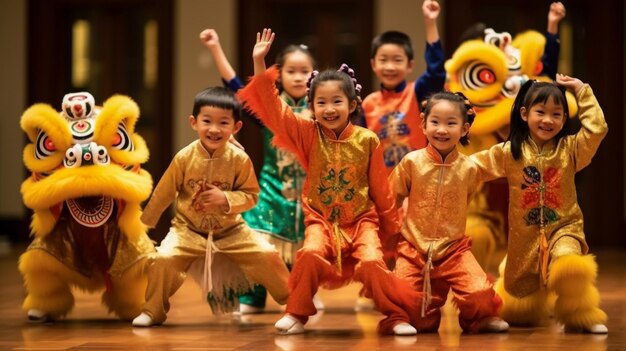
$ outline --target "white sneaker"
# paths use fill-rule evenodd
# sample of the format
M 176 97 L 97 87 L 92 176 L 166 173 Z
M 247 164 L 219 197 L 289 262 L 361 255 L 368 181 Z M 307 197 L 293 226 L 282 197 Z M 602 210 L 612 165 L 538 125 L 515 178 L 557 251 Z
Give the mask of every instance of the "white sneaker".
M 157 324 L 153 320 L 147 313 L 143 312 L 132 321 L 132 325 L 136 327 L 150 327 Z
M 608 327 L 607 329 L 606 325 L 602 324 L 598 323 L 600 324 L 595 324 L 590 327 L 582 329 L 587 333 L 598 334 L 608 334 Z
M 318 311 L 321 311 L 325 309 L 325 306 L 321 299 L 319 298 L 317 294 L 313 297 L 312 301 L 315 307 Z
M 401 323 L 396 324 L 393 328 L 394 335 L 399 336 L 409 336 L 416 335 L 417 331 L 414 327 L 409 324 L 405 322 L 401 322 Z
M 260 314 L 264 312 L 264 307 L 258 307 L 246 304 L 240 304 L 239 307 L 239 311 L 242 315 L 247 314 Z
M 478 324 L 476 330 L 477 333 L 495 333 L 506 332 L 509 328 L 509 324 L 505 321 L 499 317 L 488 317 L 481 320 Z
M 32 309 L 28 310 L 27 314 L 29 321 L 39 323 L 43 323 L 51 320 L 47 313 L 41 310 L 37 309 Z
M 287 335 L 304 333 L 304 327 L 302 323 L 294 317 L 288 314 L 286 314 L 279 320 L 275 323 L 275 327 L 278 331 L 279 334 Z

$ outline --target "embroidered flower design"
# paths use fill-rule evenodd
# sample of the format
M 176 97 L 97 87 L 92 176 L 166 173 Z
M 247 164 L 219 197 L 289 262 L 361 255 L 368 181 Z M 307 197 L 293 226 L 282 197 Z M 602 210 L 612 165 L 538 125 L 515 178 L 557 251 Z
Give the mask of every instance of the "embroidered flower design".
M 350 172 L 349 167 L 340 168 L 337 172 L 334 167 L 330 167 L 327 172 L 327 174 L 321 177 L 318 188 L 318 192 L 322 204 L 329 207 L 332 207 L 329 219 L 331 221 L 337 220 L 341 215 L 342 202 L 350 202 L 354 197 L 356 191 L 354 187 L 350 176 L 353 175 L 354 171 Z
M 543 211 L 543 224 L 551 223 L 561 218 L 556 210 L 561 207 L 560 189 L 561 179 L 561 174 L 558 168 L 552 167 L 547 167 L 542 178 L 540 171 L 534 166 L 528 166 L 523 169 L 524 182 L 521 186 L 522 190 L 521 203 L 523 209 L 527 211 L 524 218 L 527 225 L 540 225 L 542 221 L 541 214 Z M 543 197 L 543 206 L 540 204 Z

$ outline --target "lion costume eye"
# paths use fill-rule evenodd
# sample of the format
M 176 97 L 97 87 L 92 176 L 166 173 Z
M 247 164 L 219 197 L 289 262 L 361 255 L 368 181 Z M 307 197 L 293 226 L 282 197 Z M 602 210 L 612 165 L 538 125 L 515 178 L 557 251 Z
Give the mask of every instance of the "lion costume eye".
M 478 61 L 470 61 L 462 70 L 460 83 L 463 89 L 470 90 L 478 90 L 493 84 L 496 80 L 496 76 L 493 70 L 489 66 L 482 62 Z
M 44 131 L 40 131 L 37 136 L 35 148 L 35 158 L 42 159 L 51 156 L 57 150 L 55 145 L 51 138 Z
M 123 122 L 118 125 L 118 127 L 113 142 L 112 147 L 119 150 L 128 151 L 134 151 L 134 146 L 132 140 L 129 135 Z

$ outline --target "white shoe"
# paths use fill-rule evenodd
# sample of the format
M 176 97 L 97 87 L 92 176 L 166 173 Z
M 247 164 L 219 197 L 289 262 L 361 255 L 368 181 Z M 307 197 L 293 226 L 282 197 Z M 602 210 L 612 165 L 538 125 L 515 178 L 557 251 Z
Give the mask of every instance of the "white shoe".
M 325 306 L 321 299 L 319 298 L 317 294 L 313 297 L 312 301 L 315 307 L 318 311 L 321 311 L 325 309 Z
M 41 310 L 37 309 L 31 309 L 29 310 L 28 310 L 27 314 L 29 321 L 33 322 L 42 323 L 46 322 L 51 321 L 50 317 L 47 314 L 47 313 Z
M 136 327 L 150 327 L 157 324 L 153 320 L 147 313 L 143 312 L 132 321 L 132 325 Z
M 393 331 L 394 335 L 399 336 L 409 336 L 416 335 L 417 331 L 414 327 L 409 324 L 405 322 L 402 322 L 397 324 L 393 327 Z
M 304 327 L 302 323 L 294 317 L 288 314 L 286 314 L 279 320 L 275 323 L 275 327 L 278 331 L 279 334 L 287 335 L 304 333 Z
M 244 304 L 240 304 L 239 307 L 239 311 L 242 315 L 247 314 L 260 314 L 264 312 L 264 307 L 258 307 L 250 305 Z
M 606 325 L 598 323 L 599 324 L 595 324 L 590 327 L 582 329 L 587 333 L 598 334 L 608 334 L 608 329 L 606 326 Z
M 509 324 L 505 321 L 499 317 L 487 317 L 480 321 L 477 326 L 476 331 L 478 333 L 495 333 L 506 332 L 509 328 Z

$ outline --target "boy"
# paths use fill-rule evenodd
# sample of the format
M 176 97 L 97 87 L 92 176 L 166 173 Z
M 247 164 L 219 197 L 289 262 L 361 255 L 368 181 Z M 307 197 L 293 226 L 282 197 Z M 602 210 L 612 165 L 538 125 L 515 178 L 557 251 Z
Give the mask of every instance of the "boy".
M 427 44 L 425 54 L 427 69 L 416 82 L 406 83 L 406 76 L 411 73 L 414 66 L 413 51 L 409 37 L 402 32 L 390 31 L 382 33 L 373 40 L 371 54 L 371 68 L 381 82 L 381 90 L 370 94 L 364 100 L 362 106 L 367 128 L 377 133 L 384 151 L 385 164 L 389 173 L 407 153 L 426 146 L 426 139 L 421 129 L 419 103 L 432 93 L 443 89 L 446 74 L 444 68 L 444 56 L 436 24 L 436 20 L 440 12 L 439 4 L 432 0 L 425 0 L 422 6 Z
M 182 284 L 190 267 L 199 258 L 204 265 L 203 292 L 211 292 L 212 307 L 226 311 L 233 307 L 232 297 L 249 289 L 248 280 L 264 285 L 278 303 L 284 304 L 288 296 L 287 282 L 289 273 L 274 247 L 265 241 L 247 226 L 241 217 L 241 213 L 254 207 L 258 199 L 259 188 L 252 163 L 247 154 L 229 142 L 230 137 L 239 131 L 242 125 L 240 118 L 241 106 L 232 93 L 224 88 L 208 88 L 197 95 L 194 102 L 193 114 L 189 116 L 189 122 L 200 138 L 178 152 L 162 177 L 144 211 L 141 220 L 150 227 L 154 227 L 163 211 L 176 199 L 176 213 L 171 223 L 170 231 L 162 242 L 148 269 L 149 279 L 143 313 L 133 320 L 133 326 L 146 327 L 163 323 L 170 306 L 168 300 Z

